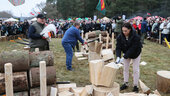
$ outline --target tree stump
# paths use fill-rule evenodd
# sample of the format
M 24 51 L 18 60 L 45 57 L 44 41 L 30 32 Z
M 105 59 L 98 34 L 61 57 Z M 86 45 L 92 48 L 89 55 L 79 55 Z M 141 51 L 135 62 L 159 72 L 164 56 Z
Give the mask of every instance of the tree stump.
M 54 57 L 53 52 L 49 51 L 42 51 L 38 52 L 31 52 L 29 56 L 30 56 L 30 66 L 33 67 L 39 67 L 39 62 L 42 61 L 46 61 L 46 66 L 53 66 L 54 64 Z
M 157 74 L 157 87 L 158 91 L 160 91 L 164 93 L 170 93 L 170 71 L 158 71 Z
M 111 88 L 103 87 L 99 87 L 93 86 L 94 90 L 93 91 L 93 96 L 119 96 L 120 89 L 119 91 L 120 88 L 118 83 L 114 83 L 113 87 Z
M 12 51 L 8 52 L 4 52 L 0 53 L 0 71 L 1 73 L 4 72 L 4 64 L 7 63 L 12 63 L 13 69 L 12 67 L 13 71 L 14 72 L 18 72 L 25 71 L 29 70 L 29 55 L 28 51 Z
M 14 92 L 23 91 L 24 91 L 28 90 L 28 86 L 27 73 L 25 72 L 15 72 L 17 73 L 13 73 L 13 86 Z M 5 92 L 5 74 L 4 73 L 0 73 L 0 94 L 4 94 Z
M 38 87 L 40 86 L 40 75 L 39 68 L 31 68 L 30 71 L 30 82 L 31 88 Z M 56 80 L 56 71 L 54 67 L 55 66 L 49 66 L 49 68 L 48 66 L 46 70 L 47 72 L 46 71 L 47 77 L 47 85 L 50 85 L 55 84 Z

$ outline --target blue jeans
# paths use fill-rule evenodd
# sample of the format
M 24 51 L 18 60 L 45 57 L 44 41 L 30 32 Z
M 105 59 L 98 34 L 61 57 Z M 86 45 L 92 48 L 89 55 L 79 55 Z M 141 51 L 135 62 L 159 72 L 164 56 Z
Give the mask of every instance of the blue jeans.
M 71 70 L 72 68 L 72 62 L 73 52 L 71 44 L 62 42 L 62 45 L 66 53 L 66 66 L 68 70 Z

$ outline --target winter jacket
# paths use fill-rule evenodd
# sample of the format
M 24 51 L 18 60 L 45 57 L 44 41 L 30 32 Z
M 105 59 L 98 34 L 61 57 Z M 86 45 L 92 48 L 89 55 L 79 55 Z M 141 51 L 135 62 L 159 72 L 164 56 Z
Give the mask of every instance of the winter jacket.
M 116 51 L 116 55 L 117 57 L 121 57 L 121 52 L 125 53 L 124 54 L 123 58 L 124 57 L 126 59 L 131 58 L 129 59 L 134 59 L 138 57 L 140 54 L 142 50 L 142 45 L 140 41 L 140 37 L 137 35 L 135 31 L 131 31 L 130 35 L 129 36 L 128 40 L 126 40 L 126 38 L 122 32 L 117 38 Z

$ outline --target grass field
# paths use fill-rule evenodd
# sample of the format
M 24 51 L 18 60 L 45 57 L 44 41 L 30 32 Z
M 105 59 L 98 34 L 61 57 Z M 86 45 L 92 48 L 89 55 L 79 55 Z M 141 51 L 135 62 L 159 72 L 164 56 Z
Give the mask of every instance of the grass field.
M 170 71 L 170 49 L 161 45 L 148 41 L 144 42 L 146 43 L 143 48 L 141 61 L 143 61 L 147 62 L 147 65 L 145 66 L 140 66 L 140 78 L 147 86 L 151 88 L 151 89 L 153 92 L 156 88 L 156 72 L 160 70 L 166 70 Z M 58 81 L 69 81 L 77 83 L 77 86 L 84 86 L 90 84 L 89 79 L 89 73 L 88 64 L 87 60 L 79 61 L 77 61 L 74 55 L 73 62 L 73 68 L 76 70 L 72 72 L 66 70 L 65 60 L 66 58 L 64 50 L 61 44 L 61 39 L 53 39 L 51 43 L 50 41 L 50 48 L 54 53 L 55 59 L 55 63 L 57 78 Z M 14 50 L 23 50 L 24 45 L 19 44 L 10 42 L 0 42 L 0 52 Z M 116 82 L 117 82 L 121 85 L 123 82 L 123 75 L 122 73 L 123 69 L 120 69 L 117 74 L 117 78 Z M 132 66 L 130 69 L 130 78 L 129 83 L 130 81 L 130 87 L 126 90 L 121 92 L 131 92 L 132 88 Z M 170 94 L 165 94 L 161 93 L 162 95 L 163 96 L 170 96 Z

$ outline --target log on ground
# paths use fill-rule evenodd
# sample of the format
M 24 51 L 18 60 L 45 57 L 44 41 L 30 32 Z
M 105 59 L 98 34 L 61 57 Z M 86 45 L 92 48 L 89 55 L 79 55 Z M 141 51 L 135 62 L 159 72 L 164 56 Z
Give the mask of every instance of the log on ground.
M 17 92 L 24 91 L 28 90 L 28 86 L 27 73 L 25 72 L 15 72 L 17 73 L 13 73 L 13 86 L 14 92 Z M 4 73 L 0 73 L 0 94 L 4 94 L 5 92 L 5 74 Z
M 39 68 L 31 68 L 30 71 L 30 85 L 32 88 L 37 87 L 41 86 L 40 85 L 40 77 Z M 47 84 L 50 85 L 55 84 L 56 80 L 56 71 L 54 67 L 55 66 L 48 66 L 50 67 L 46 67 L 46 72 L 47 70 L 46 74 L 47 78 Z
M 49 66 L 53 66 L 54 64 L 54 57 L 53 52 L 49 51 L 42 51 L 38 52 L 30 52 L 30 56 L 29 54 L 30 58 L 30 66 L 33 67 L 39 67 L 39 62 L 42 61 L 46 61 L 46 65 Z
M 7 63 L 12 63 L 12 68 L 13 66 L 12 70 L 13 68 L 13 72 L 18 72 L 25 71 L 29 70 L 29 52 L 27 51 L 11 51 L 7 52 L 8 51 L 0 53 L 0 72 L 4 72 L 4 65 Z

